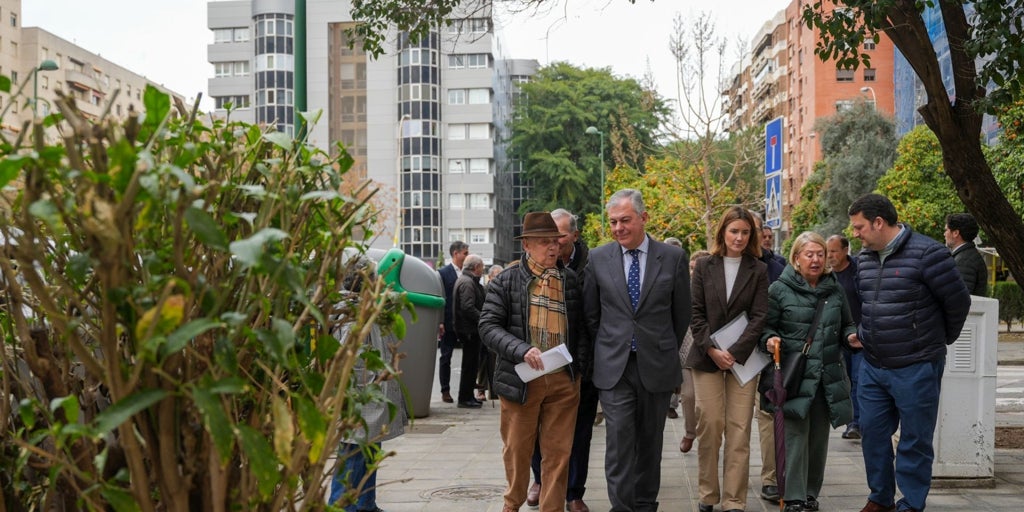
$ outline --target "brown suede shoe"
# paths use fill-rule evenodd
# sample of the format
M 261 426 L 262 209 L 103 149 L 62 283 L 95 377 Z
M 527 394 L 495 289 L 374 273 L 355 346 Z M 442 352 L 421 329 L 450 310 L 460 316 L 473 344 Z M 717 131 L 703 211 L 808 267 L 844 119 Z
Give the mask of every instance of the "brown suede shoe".
M 884 506 L 870 500 L 868 500 L 866 505 L 862 508 L 860 512 L 896 512 L 896 505 Z
M 442 401 L 445 403 L 453 403 L 454 401 L 452 397 L 449 392 L 445 391 L 446 392 L 442 392 Z
M 681 441 L 679 446 L 679 450 L 683 453 L 688 453 L 692 448 L 694 442 L 693 438 L 684 437 Z
M 567 502 L 566 509 L 569 512 L 590 512 L 589 507 L 580 499 Z
M 531 485 L 528 491 L 527 498 L 526 502 L 528 507 L 535 508 L 539 507 L 539 499 L 541 488 L 540 483 L 535 482 L 531 484 Z

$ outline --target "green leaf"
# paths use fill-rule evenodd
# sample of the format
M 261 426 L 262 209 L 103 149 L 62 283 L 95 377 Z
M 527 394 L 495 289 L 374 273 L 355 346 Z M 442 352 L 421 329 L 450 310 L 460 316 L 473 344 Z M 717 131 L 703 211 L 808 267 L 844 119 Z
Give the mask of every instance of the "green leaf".
M 310 444 L 308 458 L 310 463 L 315 464 L 318 462 L 323 454 L 327 430 L 327 421 L 322 413 L 314 404 L 304 397 L 299 397 L 295 399 L 297 403 L 299 427 L 301 433 L 307 440 Z
M 93 434 L 98 437 L 110 432 L 133 416 L 165 398 L 169 393 L 162 389 L 148 389 L 133 394 L 119 401 L 96 416 L 93 425 Z
M 59 409 L 63 410 L 65 418 L 65 423 L 78 423 L 80 408 L 78 400 L 75 395 L 69 395 L 69 396 L 58 398 L 51 401 L 50 406 L 51 413 L 55 413 Z
M 155 129 L 169 113 L 171 106 L 170 95 L 161 91 L 152 85 L 147 85 L 143 95 L 143 101 L 146 111 L 146 116 L 144 125 L 151 129 Z
M 194 388 L 192 393 L 193 400 L 202 415 L 204 426 L 211 437 L 215 448 L 220 458 L 221 467 L 226 465 L 230 459 L 232 449 L 233 439 L 230 422 L 219 400 L 215 394 L 208 386 Z
M 208 247 L 222 251 L 228 250 L 228 239 L 215 220 L 210 214 L 203 210 L 195 207 L 188 207 L 184 214 L 186 222 L 197 238 L 201 242 Z
M 115 512 L 139 512 L 141 510 L 134 496 L 126 489 L 108 486 L 106 486 L 100 491 L 102 495 Z
M 286 133 L 280 132 L 273 132 L 263 135 L 265 139 L 275 145 L 287 151 L 291 151 L 293 149 L 294 139 Z
M 33 429 L 36 421 L 35 406 L 36 405 L 34 401 L 26 398 L 19 401 L 18 412 L 21 420 L 25 427 L 30 430 Z
M 0 160 L 0 188 L 4 187 L 19 175 L 23 167 L 23 162 L 28 158 L 20 155 L 8 155 L 1 159 Z M 7 78 L 1 76 L 0 78 Z
M 244 267 L 248 267 L 256 265 L 263 254 L 264 245 L 269 242 L 274 242 L 282 240 L 288 237 L 287 233 L 279 229 L 273 228 L 264 228 L 259 231 L 247 239 L 231 242 L 229 246 L 230 251 Z
M 0 91 L 9 93 L 11 92 L 12 84 L 11 78 L 5 75 L 0 75 Z
M 238 425 L 236 431 L 241 447 L 247 456 L 249 465 L 258 484 L 258 489 L 263 499 L 271 496 L 281 477 L 274 452 L 265 435 L 246 425 Z
M 246 382 L 241 377 L 228 377 L 215 382 L 204 388 L 211 393 L 218 394 L 235 394 L 244 392 L 247 388 Z
M 161 347 L 160 354 L 163 357 L 176 353 L 184 348 L 190 340 L 210 330 L 221 326 L 221 322 L 206 318 L 202 318 L 190 322 L 180 327 L 169 335 L 168 335 L 166 344 Z

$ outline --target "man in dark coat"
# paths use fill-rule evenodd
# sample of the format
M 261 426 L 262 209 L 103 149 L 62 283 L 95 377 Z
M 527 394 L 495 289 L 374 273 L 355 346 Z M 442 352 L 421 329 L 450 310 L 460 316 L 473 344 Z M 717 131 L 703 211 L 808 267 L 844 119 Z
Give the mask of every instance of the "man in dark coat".
M 464 259 L 462 272 L 453 288 L 453 322 L 457 336 L 462 346 L 462 357 L 461 374 L 458 395 L 458 408 L 479 408 L 483 403 L 474 397 L 474 392 L 481 345 L 478 327 L 479 319 L 485 296 L 485 291 L 480 281 L 484 268 L 483 262 L 479 255 L 471 254 Z
M 947 247 L 897 222 L 896 208 L 887 197 L 868 193 L 854 201 L 848 210 L 853 235 L 862 241 L 863 248 L 858 258 L 858 287 L 863 303 L 857 336 L 863 346 L 865 359 L 860 371 L 858 395 L 860 410 L 862 445 L 867 481 L 871 492 L 862 512 L 924 511 L 930 488 L 934 456 L 933 439 L 937 421 L 941 382 L 948 346 L 957 340 L 968 315 L 971 299 Z M 898 427 L 901 433 L 895 455 L 891 440 Z M 895 503 L 897 486 L 904 497 Z
M 465 258 L 469 252 L 467 243 L 460 241 L 454 241 L 449 248 L 451 262 L 439 270 L 445 294 L 445 301 L 444 322 L 440 328 L 439 345 L 440 350 L 439 367 L 439 381 L 441 386 L 442 400 L 446 403 L 453 403 L 450 393 L 451 359 L 457 340 L 453 322 L 453 288 L 462 267 Z
M 988 269 L 983 257 L 973 242 L 978 234 L 979 228 L 973 216 L 967 213 L 958 213 L 947 216 L 944 237 L 946 245 L 951 251 L 962 279 L 971 295 L 982 296 L 988 296 Z
M 566 511 L 571 512 L 589 512 L 589 508 L 583 500 L 588 473 L 589 459 L 593 428 L 597 410 L 598 393 L 592 382 L 588 369 L 584 369 L 580 389 L 580 399 L 573 438 L 573 445 L 569 463 L 569 476 L 566 500 Z M 568 268 L 576 272 L 581 278 L 588 259 L 588 247 L 580 240 L 576 216 L 564 209 L 555 209 L 551 215 L 563 236 L 560 240 L 560 260 Z M 532 465 L 534 480 L 527 497 L 527 506 L 535 506 L 539 503 L 542 457 L 538 445 L 533 454 Z
M 584 285 L 585 316 L 594 346 L 593 382 L 598 389 L 606 426 L 606 480 L 612 512 L 652 512 L 658 510 L 664 428 L 671 394 L 682 382 L 682 374 L 678 353 L 691 319 L 690 283 L 687 254 L 684 250 L 652 239 L 644 230 L 648 217 L 640 191 L 623 188 L 611 196 L 606 205 L 607 218 L 614 241 L 592 250 L 585 272 Z
M 859 324 L 861 316 L 861 301 L 857 286 L 857 263 L 849 254 L 849 241 L 845 236 L 837 234 L 829 237 L 826 242 L 827 248 L 827 262 L 837 280 L 842 287 L 844 291 L 854 324 Z M 863 361 L 863 353 L 861 348 L 855 348 L 844 345 L 843 354 L 850 383 L 850 396 L 853 408 L 853 418 L 842 435 L 843 439 L 860 439 L 859 407 L 856 396 L 860 367 Z

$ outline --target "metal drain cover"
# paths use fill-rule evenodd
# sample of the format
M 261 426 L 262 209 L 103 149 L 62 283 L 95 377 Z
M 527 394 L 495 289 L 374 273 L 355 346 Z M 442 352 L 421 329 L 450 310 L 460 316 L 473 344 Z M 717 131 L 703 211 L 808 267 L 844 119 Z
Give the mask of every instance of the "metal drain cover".
M 505 490 L 505 486 L 487 485 L 461 485 L 434 489 L 425 491 L 420 495 L 424 498 L 432 500 L 436 499 L 440 500 L 455 501 L 483 501 L 502 497 Z

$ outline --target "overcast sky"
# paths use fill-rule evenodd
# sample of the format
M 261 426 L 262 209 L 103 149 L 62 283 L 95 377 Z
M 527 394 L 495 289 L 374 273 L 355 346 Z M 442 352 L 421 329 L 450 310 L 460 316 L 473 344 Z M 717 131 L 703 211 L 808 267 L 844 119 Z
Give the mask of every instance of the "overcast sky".
M 719 0 L 715 1 L 679 0 L 637 0 L 633 5 L 627 0 L 550 0 L 549 7 L 540 15 L 528 12 L 503 17 L 500 26 L 507 57 L 538 59 L 542 65 L 557 60 L 588 67 L 609 67 L 617 75 L 641 78 L 649 68 L 663 97 L 676 98 L 674 69 L 668 43 L 676 13 L 692 20 L 702 10 L 710 11 L 716 24 L 718 34 L 732 41 L 742 38 L 748 41 L 763 24 L 789 3 L 785 0 Z M 22 0 L 22 26 L 37 26 L 165 86 L 189 99 L 206 90 L 207 81 L 212 75 L 212 67 L 207 61 L 206 48 L 213 38 L 206 26 L 206 0 Z M 204 110 L 213 107 L 208 98 L 203 104 Z

